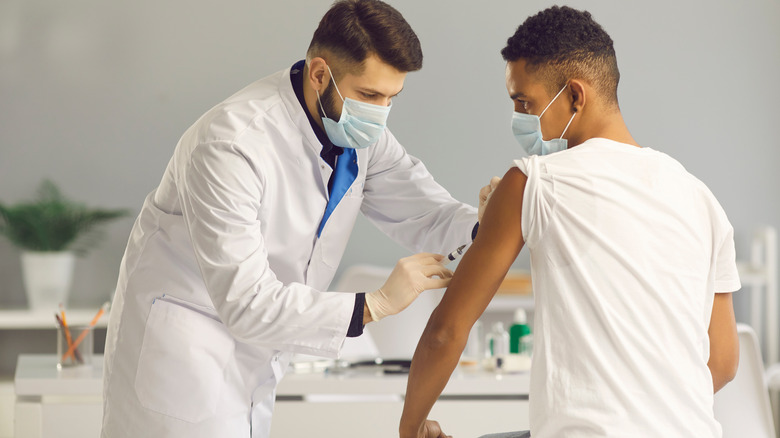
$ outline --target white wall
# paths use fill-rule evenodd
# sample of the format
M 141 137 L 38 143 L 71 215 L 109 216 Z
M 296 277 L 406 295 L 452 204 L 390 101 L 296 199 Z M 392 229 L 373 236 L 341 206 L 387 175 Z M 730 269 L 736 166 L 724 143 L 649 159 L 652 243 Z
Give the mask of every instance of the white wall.
M 60 184 L 66 194 L 95 206 L 131 208 L 137 214 L 145 195 L 156 186 L 180 134 L 205 110 L 250 82 L 301 60 L 317 23 L 330 1 L 198 1 L 0 0 L 0 201 L 15 202 L 32 196 L 39 181 L 46 176 Z M 747 255 L 746 241 L 752 228 L 763 223 L 780 226 L 779 171 L 780 157 L 776 137 L 780 91 L 780 3 L 774 0 L 699 2 L 659 0 L 640 2 L 577 1 L 573 6 L 588 9 L 614 38 L 622 76 L 619 95 L 625 118 L 638 142 L 672 154 L 710 187 L 726 209 L 735 228 L 739 257 Z M 419 34 L 425 54 L 424 70 L 409 75 L 404 92 L 395 102 L 389 125 L 410 152 L 424 160 L 435 177 L 459 199 L 474 203 L 478 189 L 493 175 L 501 175 L 520 153 L 508 127 L 512 108 L 504 87 L 504 64 L 498 51 L 526 16 L 552 4 L 544 1 L 493 0 L 488 2 L 392 0 Z M 96 306 L 111 294 L 132 218 L 112 223 L 101 246 L 78 263 L 71 305 Z M 406 252 L 364 221 L 359 220 L 342 265 L 362 262 L 391 265 Z M 25 305 L 17 249 L 0 239 L 0 307 Z M 515 266 L 528 266 L 525 253 Z

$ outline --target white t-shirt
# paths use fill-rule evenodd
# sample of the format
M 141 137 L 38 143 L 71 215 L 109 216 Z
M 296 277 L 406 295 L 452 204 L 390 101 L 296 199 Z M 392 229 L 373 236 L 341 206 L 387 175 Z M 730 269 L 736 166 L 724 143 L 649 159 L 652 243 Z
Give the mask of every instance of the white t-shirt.
M 530 393 L 530 425 L 533 438 L 588 437 L 721 437 L 721 428 L 713 416 L 713 386 L 707 363 L 709 355 L 708 330 L 715 292 L 733 292 L 741 288 L 735 262 L 733 230 L 721 206 L 704 184 L 687 172 L 675 159 L 657 151 L 598 138 L 559 153 L 524 158 L 514 162 L 528 178 L 523 200 L 522 233 L 530 251 L 535 305 L 535 336 Z

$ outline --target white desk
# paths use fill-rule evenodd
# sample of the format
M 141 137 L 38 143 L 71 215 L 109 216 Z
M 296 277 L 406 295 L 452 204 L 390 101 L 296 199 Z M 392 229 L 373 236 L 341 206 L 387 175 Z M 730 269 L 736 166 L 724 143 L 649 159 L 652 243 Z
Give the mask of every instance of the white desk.
M 56 366 L 57 359 L 56 355 L 19 355 L 14 383 L 16 397 L 14 423 L 15 437 L 23 438 L 78 438 L 99 437 L 102 417 L 102 356 L 94 356 L 95 364 L 91 367 L 58 370 Z
M 321 372 L 299 373 L 290 372 L 279 385 L 272 429 L 272 438 L 307 436 L 348 438 L 366 436 L 366 430 L 373 437 L 396 436 L 406 385 L 406 375 L 388 375 L 368 373 L 354 373 L 328 375 Z M 96 364 L 90 369 L 57 371 L 55 355 L 20 355 L 15 380 L 16 406 L 16 436 L 27 438 L 98 438 L 102 414 L 102 356 L 95 356 Z M 498 375 L 491 373 L 455 373 L 431 414 L 431 418 L 439 420 L 447 433 L 462 437 L 478 436 L 487 433 L 528 428 L 528 374 Z
M 57 325 L 53 311 L 47 311 L 23 309 L 14 309 L 12 310 L 0 310 L 0 330 L 44 329 L 56 329 Z M 69 325 L 87 325 L 95 317 L 99 307 L 94 309 L 66 309 L 67 321 Z M 106 313 L 97 322 L 96 327 L 101 328 L 106 328 L 108 321 L 108 314 Z

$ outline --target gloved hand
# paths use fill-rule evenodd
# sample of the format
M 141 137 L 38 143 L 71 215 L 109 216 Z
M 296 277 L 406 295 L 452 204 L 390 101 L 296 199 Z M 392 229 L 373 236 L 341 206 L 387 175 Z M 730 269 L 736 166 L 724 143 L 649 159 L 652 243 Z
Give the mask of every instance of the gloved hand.
M 492 193 L 501 181 L 501 178 L 493 176 L 490 181 L 488 185 L 485 186 L 480 190 L 479 195 L 478 220 L 481 222 L 483 215 Z
M 444 288 L 448 285 L 452 276 L 452 271 L 440 264 L 444 257 L 438 254 L 420 253 L 399 260 L 388 278 L 382 287 L 376 291 L 367 293 L 365 297 L 365 302 L 373 320 L 378 321 L 387 316 L 399 313 L 412 303 L 423 290 Z M 431 278 L 436 276 L 440 278 Z

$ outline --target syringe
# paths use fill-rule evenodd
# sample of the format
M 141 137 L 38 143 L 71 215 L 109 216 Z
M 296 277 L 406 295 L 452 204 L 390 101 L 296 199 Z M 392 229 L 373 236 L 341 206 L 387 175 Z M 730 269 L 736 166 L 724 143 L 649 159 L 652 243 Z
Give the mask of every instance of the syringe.
M 459 247 L 455 250 L 450 253 L 443 259 L 441 263 L 442 265 L 446 265 L 460 258 L 465 251 L 465 249 L 468 245 L 469 244 L 464 244 Z

